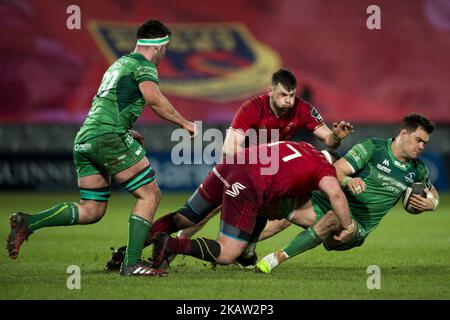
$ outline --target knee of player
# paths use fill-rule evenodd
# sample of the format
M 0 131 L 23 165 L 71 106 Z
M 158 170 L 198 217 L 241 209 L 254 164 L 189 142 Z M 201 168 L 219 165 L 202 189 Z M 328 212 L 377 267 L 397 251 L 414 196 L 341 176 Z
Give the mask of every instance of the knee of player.
M 217 260 L 217 263 L 224 265 L 228 265 L 234 262 L 237 257 L 233 256 L 234 257 L 227 255 L 221 253 Z
M 241 254 L 241 251 L 237 251 L 236 248 L 229 247 L 225 246 L 222 243 L 221 247 L 221 251 L 219 257 L 217 258 L 217 262 L 224 265 L 228 265 L 234 262 L 237 257 Z
M 79 206 L 80 222 L 85 222 L 83 223 L 90 224 L 95 223 L 102 219 L 106 212 L 106 205 L 100 204 L 102 205 L 85 204 L 87 203 L 83 204 L 80 204 Z
M 137 198 L 141 200 L 159 204 L 160 201 L 162 197 L 162 193 L 158 186 L 156 185 L 145 185 L 147 186 L 143 186 L 142 192 L 138 192 L 135 196 Z
M 91 215 L 91 223 L 95 223 L 99 221 L 103 218 L 104 214 L 104 211 L 103 213 L 101 212 L 97 212 Z
M 159 187 L 157 185 L 156 188 L 153 189 L 153 195 L 155 199 L 155 200 L 159 202 L 160 201 L 162 197 L 162 193 Z

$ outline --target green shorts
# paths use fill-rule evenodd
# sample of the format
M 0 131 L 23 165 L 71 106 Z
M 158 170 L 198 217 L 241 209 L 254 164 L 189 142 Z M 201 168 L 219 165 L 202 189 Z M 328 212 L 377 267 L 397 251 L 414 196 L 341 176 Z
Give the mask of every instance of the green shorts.
M 82 143 L 75 143 L 73 150 L 73 157 L 78 177 L 81 177 L 105 173 L 112 176 L 128 168 L 137 163 L 145 157 L 146 153 L 140 144 L 136 142 L 130 134 L 128 133 L 122 135 L 114 134 L 105 134 Z
M 366 228 L 351 214 L 352 218 L 356 223 L 357 231 L 355 237 L 351 241 L 340 246 L 331 248 L 327 247 L 326 243 L 324 241 L 324 247 L 328 250 L 336 250 L 340 251 L 344 250 L 348 250 L 362 245 L 364 241 L 368 234 Z M 331 205 L 327 197 L 320 192 L 314 191 L 311 195 L 311 199 L 316 216 L 316 222 L 320 220 L 328 211 L 332 210 Z

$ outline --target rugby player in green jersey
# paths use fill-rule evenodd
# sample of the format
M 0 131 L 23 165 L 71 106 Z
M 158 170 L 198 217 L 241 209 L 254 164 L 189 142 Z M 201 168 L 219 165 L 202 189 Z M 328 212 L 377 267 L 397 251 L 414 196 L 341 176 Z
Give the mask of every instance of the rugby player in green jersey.
M 137 199 L 129 219 L 128 244 L 124 261 L 121 267 L 121 275 L 163 276 L 167 273 L 152 268 L 141 260 L 142 249 L 160 200 L 160 191 L 154 177 L 154 172 L 143 148 L 137 141 L 141 137 L 132 129 L 144 106 L 148 106 L 160 117 L 185 129 L 195 136 L 195 125 L 181 116 L 159 90 L 157 65 L 164 56 L 170 41 L 171 31 L 158 20 L 148 20 L 137 29 L 137 43 L 133 53 L 123 56 L 111 65 L 104 75 L 97 93 L 93 99 L 92 106 L 84 123 L 75 138 L 73 151 L 74 161 L 76 167 L 80 192 L 80 203 L 66 202 L 58 204 L 47 210 L 33 215 L 17 212 L 10 216 L 11 231 L 7 239 L 7 248 L 11 258 L 16 259 L 22 244 L 34 231 L 45 227 L 95 223 L 101 219 L 105 214 L 110 193 L 111 177 L 131 193 Z
M 365 239 L 378 225 L 387 212 L 398 202 L 406 188 L 414 182 L 423 182 L 426 186 L 427 199 L 415 194 L 411 202 L 414 208 L 420 211 L 431 211 L 437 209 L 439 198 L 437 192 L 430 182 L 428 169 L 418 157 L 424 149 L 434 128 L 434 124 L 422 115 L 416 114 L 410 114 L 404 118 L 399 133 L 395 138 L 383 139 L 370 138 L 356 145 L 342 158 L 335 163 L 339 182 L 343 188 L 349 204 L 353 221 L 350 226 L 345 226 L 345 232 L 352 233 L 353 237 L 345 243 L 337 241 L 334 235 L 343 229 L 331 207 L 330 202 L 324 194 L 314 191 L 309 200 L 296 207 L 286 208 L 284 217 L 297 217 L 296 223 L 308 228 L 300 233 L 283 249 L 265 256 L 256 266 L 257 271 L 268 273 L 281 263 L 294 256 L 317 246 L 322 242 L 327 250 L 347 250 L 362 245 Z M 272 225 L 271 235 L 278 231 L 287 225 L 281 222 L 279 230 Z M 259 239 L 269 237 L 267 233 Z

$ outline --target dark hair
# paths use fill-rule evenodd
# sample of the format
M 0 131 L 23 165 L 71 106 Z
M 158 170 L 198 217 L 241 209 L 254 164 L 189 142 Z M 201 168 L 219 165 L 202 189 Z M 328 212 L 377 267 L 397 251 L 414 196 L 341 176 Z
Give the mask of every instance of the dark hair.
M 169 28 L 168 28 L 158 20 L 149 20 L 145 22 L 138 28 L 136 36 L 137 36 L 137 39 L 147 39 L 158 38 L 171 35 L 171 32 Z
M 435 124 L 423 115 L 416 113 L 411 113 L 403 118 L 401 129 L 405 129 L 409 131 L 416 131 L 419 126 L 423 128 L 428 134 L 432 133 L 435 127 Z
M 297 83 L 296 78 L 294 74 L 288 70 L 284 69 L 279 69 L 279 70 L 275 72 L 272 76 L 271 82 L 272 86 L 276 86 L 279 82 L 286 89 L 290 91 L 296 89 L 297 85 Z

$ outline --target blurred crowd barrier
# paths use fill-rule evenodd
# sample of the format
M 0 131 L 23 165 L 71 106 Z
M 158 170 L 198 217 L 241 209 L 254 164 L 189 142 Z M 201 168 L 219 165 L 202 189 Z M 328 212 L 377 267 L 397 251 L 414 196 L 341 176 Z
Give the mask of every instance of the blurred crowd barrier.
M 72 191 L 76 191 L 76 174 L 72 160 L 73 139 L 78 129 L 78 125 L 62 124 L 42 125 L 30 124 L 26 125 L 18 124 L 0 125 L 0 190 Z M 172 152 L 179 149 L 180 143 L 178 139 L 171 140 L 172 133 L 177 127 L 170 125 L 154 124 L 148 125 L 142 124 L 135 127 L 145 137 L 144 146 L 155 170 L 159 185 L 163 191 L 186 191 L 195 189 L 201 182 L 213 165 L 210 157 L 205 157 L 207 148 L 212 149 L 214 143 L 220 146 L 222 142 L 208 140 L 201 135 L 197 136 L 195 141 L 191 141 L 191 163 L 176 165 L 172 158 Z M 448 190 L 450 178 L 450 145 L 448 141 L 450 134 L 450 126 L 439 126 L 433 133 L 429 144 L 421 157 L 429 168 L 432 181 L 438 190 Z M 384 138 L 396 135 L 398 129 L 396 125 L 356 125 L 354 133 L 344 141 L 338 150 L 342 156 L 353 145 L 368 137 L 377 137 Z M 294 139 L 308 141 L 320 149 L 324 148 L 322 144 L 305 129 L 300 132 Z M 212 128 L 219 129 L 224 137 L 229 124 L 203 125 L 203 132 Z
M 117 58 L 132 51 L 135 45 L 135 30 L 146 19 L 160 19 L 174 31 L 166 57 L 158 67 L 161 88 L 181 113 L 192 119 L 218 123 L 229 122 L 240 103 L 249 97 L 263 92 L 269 83 L 271 74 L 281 66 L 290 69 L 298 76 L 299 88 L 310 87 L 323 118 L 331 122 L 342 118 L 359 123 L 397 123 L 407 113 L 418 111 L 441 123 L 450 123 L 450 91 L 447 86 L 450 68 L 450 2 L 446 0 L 376 0 L 379 11 L 379 29 L 368 29 L 368 21 L 373 21 L 371 11 L 367 12 L 373 1 L 349 0 L 334 1 L 316 0 L 228 0 L 224 2 L 209 0 L 99 0 L 95 1 L 81 0 L 19 0 L 0 2 L 0 13 L 0 122 L 45 122 L 80 123 L 85 116 L 105 70 Z M 143 122 L 162 123 L 157 116 L 150 112 L 143 114 Z

